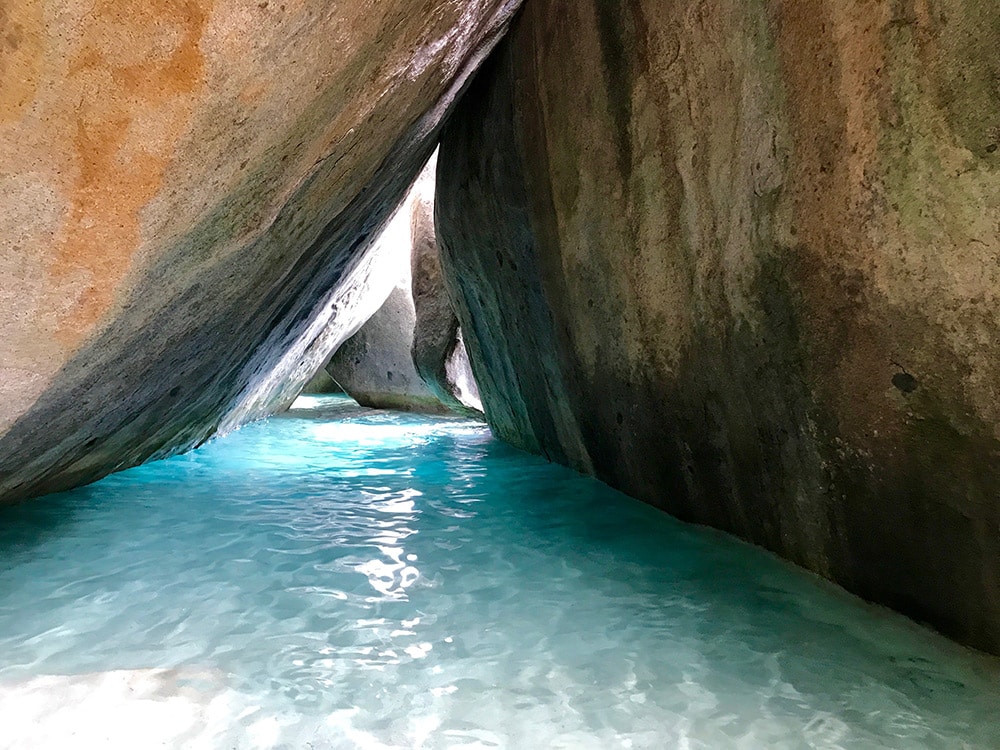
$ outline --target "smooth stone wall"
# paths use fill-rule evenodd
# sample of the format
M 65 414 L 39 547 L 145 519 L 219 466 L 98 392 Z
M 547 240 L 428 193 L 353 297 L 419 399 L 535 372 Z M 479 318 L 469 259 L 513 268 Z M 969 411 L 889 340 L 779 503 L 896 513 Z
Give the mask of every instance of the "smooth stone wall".
M 460 297 L 458 312 L 490 424 L 503 439 L 576 467 L 689 521 L 712 525 L 767 547 L 869 599 L 890 605 L 977 647 L 1000 653 L 1000 131 L 995 114 L 1000 111 L 1000 15 L 978 0 L 887 1 L 643 0 L 613 6 L 594 0 L 534 0 L 478 78 L 442 137 L 436 209 L 445 275 Z

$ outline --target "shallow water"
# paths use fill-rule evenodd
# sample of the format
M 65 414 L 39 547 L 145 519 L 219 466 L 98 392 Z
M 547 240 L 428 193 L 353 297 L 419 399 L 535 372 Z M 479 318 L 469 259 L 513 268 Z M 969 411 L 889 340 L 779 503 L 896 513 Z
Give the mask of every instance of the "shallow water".
M 248 427 L 186 455 L 123 472 L 91 486 L 0 511 L 0 747 L 356 748 L 1000 748 L 1000 671 L 996 661 L 961 648 L 895 615 L 868 605 L 752 547 L 678 523 L 589 479 L 507 447 L 474 422 L 363 410 L 344 399 L 310 397 L 290 414 Z

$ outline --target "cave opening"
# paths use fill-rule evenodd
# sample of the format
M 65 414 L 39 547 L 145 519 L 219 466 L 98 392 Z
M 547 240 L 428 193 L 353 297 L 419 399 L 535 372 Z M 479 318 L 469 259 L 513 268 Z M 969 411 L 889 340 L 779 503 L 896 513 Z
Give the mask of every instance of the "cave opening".
M 431 413 L 455 413 L 482 419 L 483 411 L 476 381 L 441 266 L 434 223 L 434 190 L 437 150 L 423 168 L 368 252 L 370 268 L 364 299 L 357 305 L 367 316 L 357 315 L 357 322 L 304 389 L 306 393 L 345 392 L 363 406 Z

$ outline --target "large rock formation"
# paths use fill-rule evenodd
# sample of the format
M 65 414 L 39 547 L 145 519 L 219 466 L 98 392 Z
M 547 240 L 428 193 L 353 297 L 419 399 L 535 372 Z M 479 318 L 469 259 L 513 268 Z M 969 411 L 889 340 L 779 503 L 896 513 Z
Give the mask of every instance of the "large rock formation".
M 388 293 L 367 295 L 373 301 L 385 300 L 378 309 L 335 353 L 326 366 L 326 371 L 336 384 L 364 406 L 442 413 L 449 410 L 481 418 L 481 406 L 455 314 L 444 287 L 433 223 L 433 201 L 436 158 L 432 157 L 377 242 L 378 263 L 373 276 L 393 281 Z
M 191 445 L 224 428 L 283 407 L 353 327 L 369 270 L 364 252 L 431 152 L 439 123 L 468 76 L 502 32 L 519 0 L 383 0 L 378 3 L 184 1 L 129 3 L 118 0 L 12 1 L 0 8 L 0 429 L 0 502 L 63 488 Z
M 476 82 L 443 137 L 437 196 L 438 227 L 448 279 L 461 291 L 460 316 L 489 420 L 501 437 L 583 470 L 685 519 L 722 528 L 778 552 L 866 597 L 889 604 L 974 645 L 1000 652 L 1000 87 L 1000 16 L 979 0 L 654 1 L 534 0 Z

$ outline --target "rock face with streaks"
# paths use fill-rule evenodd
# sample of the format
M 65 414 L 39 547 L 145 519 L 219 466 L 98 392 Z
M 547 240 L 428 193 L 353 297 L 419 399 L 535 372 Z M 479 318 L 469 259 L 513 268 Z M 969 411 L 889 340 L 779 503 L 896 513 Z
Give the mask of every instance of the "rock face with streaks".
M 0 399 L 0 502 L 89 482 L 113 470 L 189 447 L 215 432 L 283 407 L 357 323 L 370 269 L 365 252 L 432 150 L 440 123 L 469 75 L 504 30 L 518 0 L 390 0 L 367 2 L 179 0 L 133 3 L 116 0 L 11 0 L 0 7 Z
M 459 293 L 458 311 L 489 421 L 502 438 L 595 475 L 682 518 L 724 529 L 777 552 L 867 598 L 891 605 L 969 644 L 1000 652 L 1000 119 L 1000 16 L 979 0 L 656 1 L 534 0 L 478 78 L 442 138 L 437 196 L 438 229 L 447 279 Z

